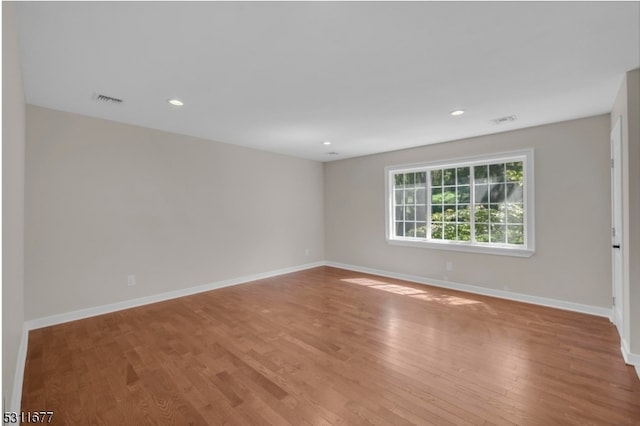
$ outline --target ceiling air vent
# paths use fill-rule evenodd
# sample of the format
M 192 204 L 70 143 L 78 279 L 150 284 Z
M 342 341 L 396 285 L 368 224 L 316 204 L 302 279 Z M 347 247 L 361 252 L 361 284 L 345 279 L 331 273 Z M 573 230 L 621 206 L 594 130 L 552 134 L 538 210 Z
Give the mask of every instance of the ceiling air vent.
M 124 100 L 116 98 L 108 96 L 102 94 L 98 94 L 95 99 L 99 102 L 108 103 L 120 104 L 124 102 L 122 101 Z
M 512 122 L 517 120 L 517 117 L 514 115 L 510 115 L 512 116 L 507 116 L 495 119 L 492 120 L 493 123 L 499 125 L 499 124 L 503 124 L 508 122 Z

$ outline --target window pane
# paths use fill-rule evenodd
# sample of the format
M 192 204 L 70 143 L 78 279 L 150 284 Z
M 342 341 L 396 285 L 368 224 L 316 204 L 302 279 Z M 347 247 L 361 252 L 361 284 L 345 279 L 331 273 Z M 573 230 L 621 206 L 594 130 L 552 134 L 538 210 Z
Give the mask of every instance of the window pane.
M 410 190 L 405 190 L 405 204 L 414 204 L 415 202 L 415 190 L 413 189 L 408 189 Z
M 404 192 L 401 188 L 400 190 L 395 190 L 395 204 L 403 204 L 404 198 Z
M 498 204 L 491 204 L 490 206 L 490 210 L 489 215 L 491 224 L 492 223 L 501 223 L 505 222 L 505 215 L 502 206 Z
M 442 188 L 432 188 L 431 191 L 431 200 L 432 204 L 442 204 Z
M 444 169 L 443 172 L 443 185 L 454 185 L 455 183 L 456 176 L 455 175 L 456 169 L 452 168 L 450 169 Z
M 426 172 L 419 172 L 415 174 L 415 182 L 417 186 L 425 186 L 426 180 Z
M 495 243 L 503 243 L 507 240 L 506 239 L 505 225 L 499 225 L 491 224 L 490 227 L 490 242 Z
M 444 228 L 444 233 L 443 238 L 446 240 L 456 240 L 456 226 L 455 224 L 445 223 Z
M 490 202 L 493 203 L 500 203 L 505 201 L 505 185 L 503 184 L 493 184 L 492 186 L 491 184 L 490 195 Z
M 430 172 L 431 178 L 431 185 L 434 186 L 442 186 L 442 170 L 433 170 Z
M 506 164 L 506 173 L 507 181 L 512 182 L 523 182 L 523 162 L 522 161 L 518 162 L 512 162 Z
M 457 225 L 458 235 L 458 240 L 463 241 L 469 241 L 470 239 L 470 235 L 471 231 L 470 224 L 459 224 Z
M 454 187 L 445 187 L 444 189 L 443 196 L 443 200 L 444 204 L 455 204 L 456 202 L 456 188 Z
M 403 186 L 404 179 L 404 175 L 402 174 L 395 174 L 394 177 L 394 186 Z
M 444 220 L 442 211 L 442 207 L 438 207 L 438 210 L 440 211 L 433 212 L 431 216 L 431 221 L 434 222 L 441 222 Z
M 482 224 L 480 225 L 476 225 L 475 228 L 475 238 L 477 242 L 489 242 L 489 236 L 488 225 Z
M 434 239 L 442 239 L 442 234 L 443 224 L 441 223 L 432 223 L 431 226 L 431 238 Z
M 507 243 L 512 244 L 520 244 L 520 245 L 524 244 L 524 235 L 523 226 L 519 225 L 509 225 L 507 228 Z
M 460 222 L 470 222 L 470 213 L 469 206 L 468 204 L 466 205 L 460 205 L 458 206 L 457 217 L 457 221 Z
M 508 201 L 513 202 L 523 202 L 523 188 L 520 184 L 516 183 L 507 183 L 507 192 L 506 196 Z
M 510 224 L 524 224 L 524 209 L 522 204 L 518 204 L 512 203 L 514 204 L 507 204 L 507 219 Z
M 404 236 L 404 222 L 398 221 L 396 221 L 396 233 L 395 235 L 400 237 Z
M 463 186 L 459 186 L 457 189 L 457 202 L 460 203 L 469 203 L 470 201 L 470 187 L 467 185 Z
M 444 208 L 444 221 L 447 222 L 455 222 L 456 220 L 456 206 L 454 205 L 445 205 Z
M 411 235 L 412 232 L 415 227 L 414 223 L 412 222 L 405 222 L 405 236 L 410 237 L 414 235 Z
M 425 238 L 426 236 L 426 223 L 424 222 L 417 222 L 416 225 L 416 229 L 415 236 L 421 238 Z
M 396 207 L 395 212 L 395 219 L 398 220 L 402 220 L 404 219 L 403 215 L 404 213 L 404 208 L 402 207 Z
M 484 205 L 480 205 L 476 204 L 474 209 L 475 221 L 476 224 L 481 223 L 488 223 L 489 221 L 489 212 L 488 208 Z
M 476 183 L 485 183 L 487 182 L 488 174 L 488 166 L 487 166 L 481 165 L 483 166 L 475 166 L 474 169 L 474 178 Z
M 405 236 L 410 237 L 415 237 L 416 235 L 416 233 L 415 224 L 411 223 L 409 223 L 407 224 L 409 229 L 406 230 L 405 235 Z
M 421 221 L 427 220 L 426 219 L 426 206 L 422 205 L 416 207 L 416 220 Z
M 410 186 L 410 187 L 414 185 L 414 173 L 407 173 L 405 174 L 405 178 L 404 180 L 405 186 Z
M 493 164 L 489 166 L 489 172 L 490 182 L 496 183 L 499 182 L 504 182 L 505 180 L 504 173 L 505 175 L 505 165 L 506 164 L 503 163 L 499 164 Z
M 462 185 L 469 184 L 470 167 L 462 167 L 457 169 L 457 183 L 458 185 Z
M 477 185 L 476 183 L 474 190 L 475 188 L 475 202 L 479 204 L 480 203 L 487 203 L 489 202 L 488 185 L 484 184 Z
M 431 208 L 432 216 L 432 220 L 442 220 L 442 211 L 443 207 L 440 205 L 433 205 Z M 439 219 L 435 219 L 434 216 L 435 215 L 439 215 L 440 218 Z
M 405 220 L 411 220 L 411 221 L 415 220 L 415 208 L 410 206 L 406 206 L 408 207 L 405 207 Z
M 420 204 L 424 205 L 426 202 L 425 189 L 423 188 L 421 188 L 416 190 L 416 204 Z

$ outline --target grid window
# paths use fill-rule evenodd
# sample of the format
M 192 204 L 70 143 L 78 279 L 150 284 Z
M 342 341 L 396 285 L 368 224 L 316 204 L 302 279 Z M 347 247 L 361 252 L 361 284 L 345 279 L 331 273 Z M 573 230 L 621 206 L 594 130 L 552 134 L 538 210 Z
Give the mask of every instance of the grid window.
M 388 199 L 390 222 L 388 237 L 390 241 L 401 241 L 436 243 L 443 245 L 453 245 L 459 249 L 466 246 L 481 247 L 498 247 L 502 249 L 519 249 L 533 253 L 533 224 L 531 184 L 532 178 L 532 151 L 525 151 L 521 153 L 491 158 L 475 159 L 453 163 L 429 163 L 408 168 L 394 167 L 387 169 L 389 181 L 392 185 L 392 193 Z
M 426 172 L 430 177 L 431 185 L 430 190 L 431 214 L 428 220 L 430 224 L 430 238 L 435 240 L 470 241 L 470 167 L 460 167 L 458 168 L 435 169 Z
M 474 167 L 474 189 L 475 197 L 474 206 L 475 228 L 475 241 L 487 243 L 524 245 L 524 215 L 523 192 L 524 188 L 523 161 L 504 162 Z
M 396 235 L 404 237 L 426 237 L 426 212 L 425 208 L 426 192 L 426 172 L 411 172 L 409 173 L 398 173 L 394 175 L 394 190 L 395 208 L 394 222 Z

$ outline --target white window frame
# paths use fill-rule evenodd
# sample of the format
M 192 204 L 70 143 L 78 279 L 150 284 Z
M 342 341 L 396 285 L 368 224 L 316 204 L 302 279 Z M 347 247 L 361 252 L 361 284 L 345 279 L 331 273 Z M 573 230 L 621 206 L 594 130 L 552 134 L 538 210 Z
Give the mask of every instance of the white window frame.
M 523 257 L 530 257 L 535 253 L 534 186 L 534 149 L 526 149 L 515 151 L 438 161 L 391 166 L 385 167 L 386 196 L 385 209 L 386 239 L 388 243 L 394 245 L 435 249 Z M 523 171 L 524 245 L 485 243 L 469 241 L 433 240 L 428 238 L 414 237 L 396 237 L 394 224 L 395 220 L 394 183 L 394 175 L 398 173 L 405 173 L 471 166 L 486 164 L 513 162 L 511 161 L 523 161 Z M 430 211 L 430 176 L 427 172 L 426 189 L 427 210 Z M 474 194 L 474 177 L 470 175 L 470 193 Z M 469 204 L 473 211 L 473 197 Z

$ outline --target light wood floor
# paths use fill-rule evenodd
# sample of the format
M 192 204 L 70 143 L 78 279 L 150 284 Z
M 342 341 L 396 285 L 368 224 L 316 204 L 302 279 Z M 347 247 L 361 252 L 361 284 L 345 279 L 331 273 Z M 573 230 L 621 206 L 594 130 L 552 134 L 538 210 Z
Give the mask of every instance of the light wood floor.
M 42 329 L 30 332 L 22 402 L 24 411 L 54 410 L 53 424 L 89 425 L 312 424 L 554 425 L 640 425 L 640 381 L 632 368 L 623 364 L 618 336 L 608 319 L 442 289 L 327 267 L 323 267 Z

